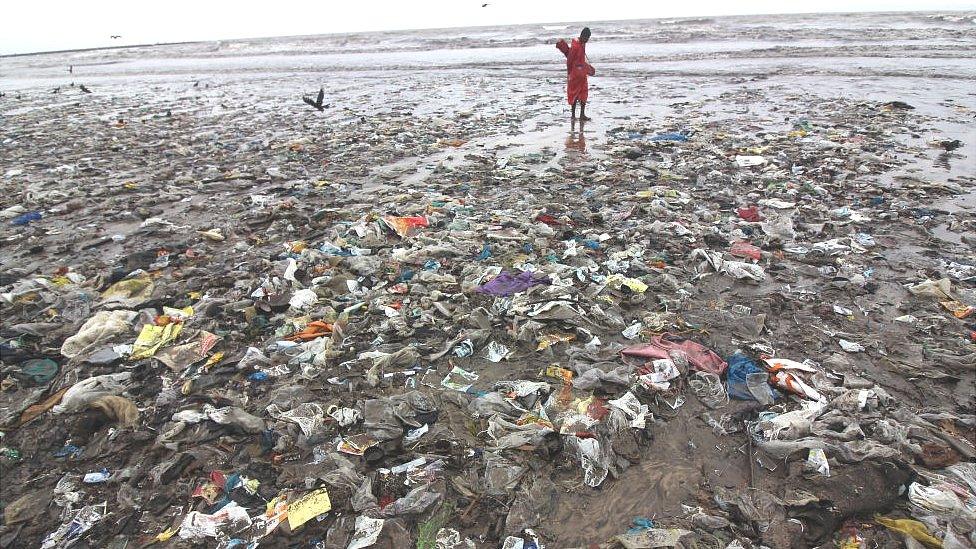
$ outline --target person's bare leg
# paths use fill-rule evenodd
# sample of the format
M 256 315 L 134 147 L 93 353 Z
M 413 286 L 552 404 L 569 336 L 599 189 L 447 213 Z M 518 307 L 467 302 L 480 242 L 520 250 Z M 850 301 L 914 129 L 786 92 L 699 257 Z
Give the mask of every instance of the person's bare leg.
M 580 105 L 580 115 L 579 119 L 582 121 L 587 121 L 591 120 L 590 118 L 585 115 L 585 108 L 586 102 L 581 100 Z
M 576 107 L 578 103 L 578 101 L 574 101 L 572 105 L 571 116 L 571 120 L 576 120 Z

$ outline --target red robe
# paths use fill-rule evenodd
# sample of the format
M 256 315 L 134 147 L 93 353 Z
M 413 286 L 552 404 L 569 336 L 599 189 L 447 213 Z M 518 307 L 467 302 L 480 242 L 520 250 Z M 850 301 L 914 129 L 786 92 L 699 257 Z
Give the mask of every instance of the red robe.
M 577 101 L 586 102 L 588 95 L 588 89 L 587 76 L 594 74 L 594 69 L 586 62 L 585 44 L 574 38 L 570 46 L 566 46 L 565 41 L 560 40 L 556 47 L 566 55 L 568 76 L 567 87 L 567 98 L 570 106 Z

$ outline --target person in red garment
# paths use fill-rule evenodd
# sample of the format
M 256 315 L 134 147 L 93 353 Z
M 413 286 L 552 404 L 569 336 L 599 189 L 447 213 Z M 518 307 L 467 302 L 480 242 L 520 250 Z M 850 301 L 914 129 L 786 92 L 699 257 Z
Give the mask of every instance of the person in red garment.
M 587 77 L 595 74 L 595 70 L 586 60 L 585 46 L 591 35 L 590 28 L 584 27 L 578 39 L 573 39 L 571 45 L 567 45 L 566 40 L 559 40 L 555 46 L 566 56 L 568 77 L 567 84 L 567 96 L 569 104 L 572 105 L 572 119 L 576 120 L 576 111 L 577 103 L 580 107 L 580 113 L 579 120 L 584 121 L 591 119 L 585 115 L 585 107 L 588 96 L 588 88 Z

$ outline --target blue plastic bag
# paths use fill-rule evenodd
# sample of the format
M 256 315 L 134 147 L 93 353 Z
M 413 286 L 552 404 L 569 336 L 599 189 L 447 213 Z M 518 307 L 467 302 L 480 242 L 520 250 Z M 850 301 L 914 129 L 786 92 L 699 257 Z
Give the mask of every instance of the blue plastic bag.
M 727 372 L 727 390 L 730 397 L 742 400 L 758 400 L 749 389 L 747 379 L 750 374 L 759 374 L 766 375 L 766 371 L 758 366 L 755 362 L 748 357 L 739 353 L 737 353 L 727 358 L 728 367 Z M 766 384 L 766 390 L 768 390 L 771 400 L 775 400 L 777 394 Z
M 37 211 L 29 212 L 16 217 L 11 221 L 11 224 L 17 226 L 27 226 L 30 222 L 39 220 L 42 218 L 42 214 Z

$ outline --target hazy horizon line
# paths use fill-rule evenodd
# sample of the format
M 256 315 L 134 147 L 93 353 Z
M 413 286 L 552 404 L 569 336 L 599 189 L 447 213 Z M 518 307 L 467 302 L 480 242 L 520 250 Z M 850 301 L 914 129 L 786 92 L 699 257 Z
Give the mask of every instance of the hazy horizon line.
M 354 34 L 377 34 L 395 32 L 406 32 L 497 27 L 515 27 L 541 25 L 559 25 L 588 24 L 584 21 L 541 21 L 541 22 L 453 26 L 441 26 L 371 30 L 356 30 L 307 34 L 291 34 L 213 38 L 193 40 L 182 40 L 121 45 L 115 45 L 8 53 L 0 53 L 0 58 L 16 57 L 131 48 L 192 44 L 212 42 L 258 40 L 266 39 L 353 35 Z M 774 16 L 806 16 L 855 14 L 958 13 L 976 13 L 975 9 L 948 9 L 926 10 L 907 9 L 895 10 L 835 11 L 830 10 L 818 12 L 786 12 L 716 15 L 697 15 L 662 17 L 646 17 L 602 19 L 591 19 L 586 21 L 605 23 L 631 21 L 690 20 L 708 18 L 725 19 Z

